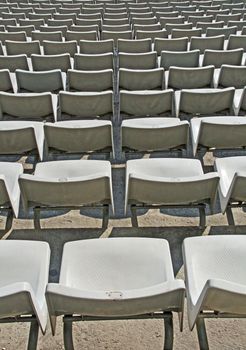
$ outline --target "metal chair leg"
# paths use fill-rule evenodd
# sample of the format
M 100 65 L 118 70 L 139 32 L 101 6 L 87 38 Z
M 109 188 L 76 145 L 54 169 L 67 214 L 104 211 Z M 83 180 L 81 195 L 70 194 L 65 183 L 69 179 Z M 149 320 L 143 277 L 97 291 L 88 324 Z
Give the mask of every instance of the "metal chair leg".
M 172 313 L 170 312 L 168 313 L 164 313 L 165 317 L 164 318 L 165 338 L 164 343 L 164 350 L 172 350 L 173 348 L 173 320 Z
M 199 207 L 199 211 L 200 219 L 199 226 L 203 228 L 206 226 L 206 220 L 205 207 L 203 206 L 201 207 Z
M 35 209 L 34 207 L 34 228 L 38 230 L 41 229 L 40 216 L 40 208 L 36 207 Z
M 227 207 L 226 212 L 227 220 L 229 225 L 234 226 L 235 226 L 235 222 L 233 214 L 232 209 L 231 207 Z
M 33 322 L 32 320 L 30 327 L 28 343 L 27 350 L 36 350 L 37 348 L 38 337 L 39 329 L 39 325 L 37 321 L 38 320 L 34 320 Z
M 205 322 L 204 318 L 200 317 L 199 319 L 199 316 L 196 322 L 196 325 L 198 337 L 199 345 L 200 350 L 209 350 L 209 348 L 207 336 L 205 324 Z
M 66 316 L 64 316 L 63 321 L 63 328 L 64 346 L 65 350 L 74 350 L 73 339 L 73 335 L 72 331 L 73 327 L 73 322 L 69 321 L 66 321 Z
M 135 205 L 131 205 L 130 207 L 131 213 L 131 222 L 133 227 L 138 227 L 138 222 L 137 218 L 136 207 Z
M 103 205 L 103 214 L 102 227 L 103 229 L 107 229 L 108 225 L 109 217 L 109 205 Z
M 4 232 L 5 233 L 9 232 L 12 227 L 13 221 L 13 213 L 12 209 L 9 209 L 7 212 L 6 222 Z

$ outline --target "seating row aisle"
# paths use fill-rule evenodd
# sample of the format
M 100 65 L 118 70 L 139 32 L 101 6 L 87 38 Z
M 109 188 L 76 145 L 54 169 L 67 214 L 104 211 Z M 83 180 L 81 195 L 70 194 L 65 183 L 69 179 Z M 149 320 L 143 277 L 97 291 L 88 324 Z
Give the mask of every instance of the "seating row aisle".
M 1 282 L 0 310 L 1 322 L 31 322 L 28 346 L 29 350 L 37 348 L 39 327 L 45 332 L 49 314 L 53 334 L 55 334 L 57 317 L 63 316 L 64 328 L 64 345 L 66 350 L 74 349 L 73 342 L 72 323 L 77 321 L 133 319 L 163 319 L 165 327 L 165 338 L 164 349 L 173 349 L 173 313 L 179 313 L 180 329 L 182 331 L 184 308 L 184 300 L 186 295 L 189 326 L 191 331 L 196 325 L 200 349 L 209 349 L 204 318 L 230 318 L 245 317 L 245 248 L 246 240 L 244 236 L 223 236 L 213 236 L 185 238 L 183 245 L 183 255 L 186 281 L 175 279 L 169 245 L 166 240 L 153 238 L 117 238 L 84 240 L 66 243 L 63 249 L 59 283 L 48 283 L 50 256 L 50 249 L 47 242 L 9 240 L 0 242 Z

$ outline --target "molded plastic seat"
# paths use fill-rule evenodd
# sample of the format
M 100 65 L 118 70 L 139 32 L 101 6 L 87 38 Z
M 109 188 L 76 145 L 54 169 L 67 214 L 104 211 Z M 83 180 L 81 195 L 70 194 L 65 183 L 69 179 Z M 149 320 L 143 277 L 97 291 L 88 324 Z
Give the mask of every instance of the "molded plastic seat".
M 5 46 L 7 55 L 17 55 L 24 54 L 28 56 L 29 58 L 31 55 L 32 54 L 41 54 L 41 50 L 39 41 L 23 42 L 16 41 L 12 41 L 6 40 L 5 42 Z
M 14 92 L 14 89 L 10 74 L 9 70 L 7 69 L 3 69 L 1 70 L 0 71 L 0 91 L 9 92 Z
M 224 41 L 225 37 L 222 35 L 214 37 L 192 37 L 191 39 L 190 46 L 190 50 L 192 50 L 199 49 L 201 54 L 207 49 L 214 50 L 223 50 L 224 45 Z
M 170 66 L 169 70 L 168 81 L 168 88 L 179 89 L 196 89 L 201 88 L 212 87 L 213 85 L 214 66 L 199 67 L 191 68 L 183 68 Z
M 104 116 L 112 117 L 113 109 L 113 91 L 106 91 L 104 92 L 60 92 L 59 96 L 60 106 L 60 112 L 58 116 L 58 120 L 65 120 L 89 118 L 96 118 Z
M 163 68 L 159 68 L 147 70 L 134 70 L 130 69 L 120 68 L 119 73 L 119 89 L 130 90 L 152 90 L 157 89 L 157 90 L 165 88 L 165 81 L 164 70 Z
M 74 121 L 66 121 L 54 123 L 46 123 L 44 127 L 46 144 L 48 152 L 53 149 L 59 151 L 69 153 L 84 153 L 104 150 L 110 152 L 114 153 L 112 129 L 112 125 L 110 121 L 94 120 L 78 120 Z
M 168 39 L 157 38 L 154 42 L 154 51 L 156 51 L 158 55 L 159 56 L 160 56 L 162 51 L 187 51 L 188 43 L 188 38 Z
M 58 31 L 51 32 L 47 32 L 33 31 L 32 34 L 32 40 L 36 40 L 40 41 L 41 46 L 42 45 L 44 40 L 49 41 L 62 41 L 62 32 Z
M 206 33 L 206 37 L 216 36 L 220 35 L 224 35 L 226 41 L 229 37 L 229 36 L 233 34 L 236 35 L 237 29 L 237 27 L 235 26 L 231 27 L 217 28 L 213 28 L 211 27 L 207 28 Z
M 151 40 L 149 39 L 134 40 L 118 39 L 117 48 L 118 48 L 118 52 L 133 53 L 142 53 L 151 52 Z
M 155 318 L 155 312 L 169 312 L 168 317 L 172 318 L 171 311 L 182 312 L 184 296 L 184 284 L 182 280 L 175 280 L 168 242 L 162 239 L 142 238 L 113 238 L 111 239 L 102 239 L 86 240 L 66 243 L 64 247 L 62 261 L 60 278 L 58 284 L 50 283 L 47 288 L 46 296 L 52 325 L 53 333 L 55 332 L 55 318 L 60 315 L 75 314 L 91 317 L 100 317 L 104 319 L 115 317 L 117 319 L 130 317 L 134 318 L 151 313 Z M 72 329 L 64 317 L 65 329 L 68 325 L 70 330 L 69 334 L 64 333 L 65 339 L 70 338 L 70 349 L 72 345 Z M 172 348 L 172 324 L 171 333 L 167 347 Z M 166 333 L 165 343 L 168 337 Z
M 154 159 L 140 159 L 127 161 L 126 170 L 126 188 L 125 211 L 130 204 L 132 215 L 132 222 L 135 227 L 137 223 L 136 211 L 137 207 L 157 208 L 161 206 L 170 207 L 185 207 L 189 206 L 193 207 L 197 207 L 204 210 L 205 203 L 209 203 L 213 207 L 215 201 L 219 177 L 217 173 L 212 173 L 204 174 L 200 161 L 194 159 L 156 158 Z M 205 227 L 205 212 L 200 213 L 200 225 Z
M 66 33 L 66 39 L 67 41 L 71 41 L 76 40 L 79 45 L 80 40 L 84 40 L 93 41 L 91 40 L 97 41 L 98 39 L 98 32 L 94 30 L 88 31 L 78 31 L 80 32 L 74 31 L 69 31 L 69 29 Z
M 206 66 L 211 64 L 215 66 L 215 68 L 220 68 L 222 64 L 237 65 L 241 66 L 243 55 L 243 49 L 238 48 L 240 49 L 230 50 L 225 50 L 227 51 L 221 50 L 211 50 L 207 49 L 204 51 L 203 66 Z
M 163 68 L 168 70 L 170 66 L 185 67 L 198 67 L 199 65 L 199 57 L 200 51 L 198 50 L 194 50 L 192 51 L 183 52 L 179 51 L 180 52 L 172 51 L 163 51 L 161 52 L 161 56 L 160 67 L 164 67 Z
M 15 72 L 16 69 L 29 70 L 27 55 L 21 54 L 22 55 L 0 56 L 0 69 L 7 69 L 11 72 Z
M 108 39 L 110 40 L 93 41 L 85 40 L 80 40 L 79 45 L 81 54 L 96 54 L 113 53 L 114 49 L 114 43 L 113 39 Z
M 196 325 L 201 349 L 209 349 L 209 344 L 206 335 L 206 331 L 204 319 L 213 315 L 224 318 L 231 318 L 244 317 L 246 313 L 245 303 L 246 297 L 245 262 L 245 246 L 246 240 L 245 236 L 235 235 L 220 235 L 216 236 L 194 237 L 185 239 L 183 245 L 183 255 L 184 259 L 187 294 L 188 317 L 190 329 Z
M 222 88 L 227 87 L 234 87 L 237 89 L 243 89 L 246 84 L 246 66 L 242 66 L 226 65 L 222 64 L 219 74 L 218 81 L 218 87 Z
M 152 69 L 157 68 L 157 53 L 155 52 L 150 52 L 146 53 L 119 53 L 119 68 L 134 69 Z
M 54 70 L 44 71 L 36 72 L 38 71 L 33 72 L 21 70 L 17 69 L 16 72 L 16 76 L 17 88 L 18 92 L 37 92 L 35 93 L 44 92 L 49 92 L 56 93 L 60 91 L 60 90 L 64 90 L 64 86 L 62 74 L 61 70 Z
M 0 40 L 4 45 L 6 40 L 17 41 L 27 41 L 26 33 L 23 31 L 21 31 L 21 26 L 19 32 L 9 32 L 11 33 L 5 32 L 0 32 Z
M 1 267 L 0 272 L 1 284 L 0 313 L 2 322 L 23 322 L 24 320 L 31 323 L 29 336 L 28 349 L 36 349 L 37 345 L 39 326 L 44 334 L 46 328 L 48 312 L 45 297 L 45 291 L 49 275 L 50 249 L 48 243 L 44 242 L 21 240 L 5 240 L 0 242 L 0 263 Z M 20 164 L 10 164 L 13 166 L 20 166 Z
M 181 94 L 176 94 L 176 117 L 183 113 L 181 112 L 195 116 L 203 116 L 217 114 L 225 113 L 229 113 L 229 115 L 233 115 L 233 101 L 235 90 L 235 88 L 227 88 L 223 89 L 193 89 L 187 90 L 185 89 L 181 90 Z M 180 99 L 180 101 L 177 100 Z
M 49 55 L 38 55 L 32 54 L 31 57 L 32 64 L 34 72 L 35 71 L 45 71 L 50 70 L 59 69 L 64 72 L 67 72 L 68 69 L 71 69 L 70 53 L 66 53 L 65 54 Z
M 42 121 L 51 119 L 52 121 L 55 120 L 55 116 L 53 106 L 51 93 L 23 93 L 13 94 L 4 92 L 0 92 L 0 119 L 5 120 L 36 120 L 34 121 L 40 120 Z
M 221 177 L 219 189 L 219 194 L 220 202 L 222 213 L 227 212 L 228 223 L 231 225 L 235 225 L 231 209 L 233 207 L 243 207 L 246 199 L 245 185 L 246 181 L 246 156 L 236 156 L 238 157 L 218 158 L 215 161 L 215 166 L 217 170 Z
M 243 48 L 245 53 L 246 49 L 246 35 L 230 35 L 229 39 L 228 40 L 227 50 L 232 50 L 242 48 Z
M 48 41 L 44 40 L 43 43 L 44 54 L 47 55 L 53 55 L 69 53 L 71 57 L 74 57 L 75 53 L 77 53 L 77 43 L 75 40 L 73 41 L 60 42 Z
M 73 70 L 68 70 L 67 77 L 67 81 L 68 91 L 96 91 L 98 92 L 108 90 L 113 90 L 113 69 L 108 69 L 106 70 L 91 71 Z
M 180 38 L 187 37 L 190 41 L 191 37 L 195 36 L 197 37 L 202 36 L 202 29 L 198 28 L 194 28 L 196 29 L 173 29 L 172 32 L 171 37 L 174 38 Z
M 238 148 L 246 146 L 246 139 L 245 135 L 246 129 L 246 117 L 224 116 L 226 117 L 221 116 L 217 117 L 213 117 L 195 118 L 191 119 L 191 136 L 193 148 L 193 154 L 195 157 L 200 146 L 207 149 L 231 149 Z
M 98 70 L 113 69 L 114 67 L 113 57 L 113 53 L 109 52 L 111 53 L 97 54 L 75 54 L 74 61 L 74 69 L 79 70 L 94 70 L 92 71 Z
M 1 208 L 6 208 L 8 211 L 8 215 L 6 225 L 6 230 L 11 228 L 13 213 L 17 218 L 19 211 L 20 193 L 20 189 L 18 184 L 18 180 L 19 176 L 23 173 L 23 167 L 21 164 L 17 163 L 4 162 L 0 162 L 0 195 L 1 193 L 0 200 Z M 0 305 L 0 311 L 1 307 Z
M 95 160 L 68 160 L 64 161 L 55 161 L 40 163 L 37 164 L 33 175 L 24 174 L 20 176 L 19 180 L 24 208 L 26 211 L 30 207 L 34 208 L 34 219 L 36 228 L 40 227 L 40 222 L 39 211 L 47 209 L 77 208 L 93 206 L 102 208 L 104 213 L 103 227 L 106 228 L 108 223 L 108 214 L 109 204 L 113 205 L 111 170 L 111 165 L 109 161 Z

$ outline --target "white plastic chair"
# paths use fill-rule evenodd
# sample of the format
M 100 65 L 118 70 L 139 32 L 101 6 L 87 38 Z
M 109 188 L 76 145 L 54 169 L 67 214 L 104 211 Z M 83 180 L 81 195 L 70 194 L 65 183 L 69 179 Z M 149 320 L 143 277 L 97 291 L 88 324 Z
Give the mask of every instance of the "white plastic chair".
M 173 335 L 172 312 L 182 313 L 184 297 L 184 284 L 182 280 L 175 280 L 168 242 L 162 239 L 142 238 L 112 238 L 108 239 L 100 239 L 86 240 L 66 243 L 64 247 L 59 284 L 49 283 L 46 292 L 46 296 L 53 333 L 55 332 L 56 316 L 63 315 L 64 327 L 64 341 L 65 349 L 73 350 L 72 322 L 84 320 L 104 320 L 164 318 L 165 328 L 165 340 L 164 349 L 173 349 Z

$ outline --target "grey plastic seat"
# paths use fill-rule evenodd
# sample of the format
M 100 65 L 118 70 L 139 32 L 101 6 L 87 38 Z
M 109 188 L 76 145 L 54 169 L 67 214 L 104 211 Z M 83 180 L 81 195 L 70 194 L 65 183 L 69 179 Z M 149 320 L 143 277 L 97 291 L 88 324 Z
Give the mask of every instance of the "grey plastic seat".
M 218 84 L 217 82 L 218 87 L 222 88 L 227 87 L 234 87 L 237 89 L 243 89 L 246 84 L 246 66 L 242 66 L 226 65 L 223 64 L 221 67 L 218 79 Z
M 155 52 L 150 52 L 146 53 L 119 53 L 119 68 L 134 69 L 152 69 L 157 68 L 157 53 Z
M 147 70 L 134 70 L 130 69 L 120 68 L 119 73 L 119 89 L 130 90 L 152 90 L 156 89 L 157 90 L 165 88 L 165 81 L 164 70 L 163 68 L 159 68 Z
M 87 40 L 80 40 L 79 45 L 81 54 L 96 54 L 113 53 L 114 49 L 114 43 L 113 39 L 108 39 L 110 40 L 91 41 Z
M 6 44 L 5 43 L 6 40 L 17 41 L 27 41 L 26 33 L 23 31 L 21 31 L 21 26 L 19 32 L 0 32 L 0 42 L 1 40 L 2 44 Z
M 244 318 L 246 313 L 245 304 L 246 293 L 245 292 L 245 236 L 235 235 L 220 235 L 216 236 L 195 237 L 184 239 L 183 252 L 187 293 L 187 304 L 189 325 L 191 330 L 196 325 L 200 345 L 200 349 L 209 349 L 209 344 L 206 333 L 205 322 L 205 318 Z M 227 346 L 220 337 L 218 341 L 223 342 L 223 346 Z M 216 327 L 214 322 L 213 327 Z M 228 333 L 231 330 L 227 329 Z
M 231 88 L 219 89 L 193 89 L 187 90 L 183 89 L 180 94 L 176 94 L 176 116 L 178 117 L 184 113 L 191 116 L 207 116 L 215 114 L 219 115 L 233 115 L 233 103 L 235 88 Z
M 98 40 L 98 32 L 94 30 L 88 31 L 79 31 L 81 32 L 69 31 L 69 29 L 66 33 L 66 40 L 68 41 L 72 41 L 76 40 L 79 45 L 80 40 L 89 40 L 87 41 L 96 40 L 94 41 Z
M 244 50 L 242 49 L 228 50 L 211 50 L 207 49 L 204 51 L 203 66 L 211 65 L 211 64 L 215 66 L 215 68 L 220 68 L 222 64 L 237 65 L 241 66 Z
M 3 56 L 0 56 L 0 69 L 7 69 L 11 72 L 15 72 L 16 68 L 17 69 L 29 70 L 27 55 L 21 55 L 5 56 L 1 55 Z
M 70 54 L 68 53 L 64 53 L 66 54 L 48 55 L 38 55 L 32 54 L 31 57 L 32 64 L 34 72 L 35 71 L 41 71 L 59 69 L 64 72 L 71 68 Z
M 167 84 L 168 88 L 179 89 L 196 89 L 200 88 L 213 87 L 214 66 L 210 65 L 205 67 L 185 68 L 171 66 L 169 69 L 168 82 Z
M 184 282 L 174 278 L 174 274 L 168 242 L 165 240 L 149 238 L 113 238 L 104 240 L 100 239 L 88 240 L 66 243 L 63 252 L 60 278 L 58 284 L 48 283 L 46 295 L 53 332 L 55 332 L 56 317 L 64 314 L 64 337 L 65 349 L 73 349 L 72 325 L 73 317 L 69 319 L 66 315 L 82 315 L 76 320 L 143 318 L 154 318 L 160 316 L 164 318 L 166 334 L 164 347 L 171 349 L 173 344 L 172 327 L 172 312 L 178 312 L 182 314 L 184 297 Z M 77 266 L 82 266 L 79 273 Z
M 213 17 L 212 15 L 208 16 L 210 15 L 202 16 L 197 16 L 191 15 L 193 16 L 189 16 L 188 21 L 190 23 L 192 23 L 193 27 L 201 28 L 199 27 L 201 26 L 199 26 L 201 22 L 205 22 L 206 23 L 211 22 L 213 21 Z
M 218 173 L 210 173 L 204 174 L 202 166 L 199 160 L 191 159 L 186 159 L 168 158 L 164 159 L 158 158 L 152 159 L 140 159 L 127 161 L 126 168 L 126 188 L 125 211 L 130 204 L 133 226 L 137 226 L 137 219 L 136 210 L 139 208 L 161 208 L 165 207 L 169 208 L 176 207 L 183 208 L 185 207 L 198 208 L 200 213 L 200 226 L 205 226 L 205 205 L 208 204 L 213 208 L 215 202 L 219 178 Z
M 44 55 L 53 55 L 69 53 L 71 57 L 74 57 L 75 53 L 77 53 L 77 43 L 75 40 L 73 41 L 59 42 L 49 41 L 45 41 L 44 39 L 43 44 Z
M 202 30 L 202 34 L 206 34 L 208 27 L 210 31 L 211 30 L 214 28 L 223 28 L 224 26 L 224 22 L 222 21 L 218 22 L 197 22 L 196 27 L 201 29 Z M 215 36 L 223 35 L 223 33 L 217 33 L 217 32 L 213 35 L 212 32 L 210 36 Z
M 246 35 L 230 35 L 229 39 L 228 40 L 227 50 L 232 50 L 236 49 L 243 48 L 244 52 L 246 51 Z
M 28 56 L 29 58 L 31 55 L 32 54 L 41 54 L 41 50 L 39 41 L 33 41 L 29 42 L 13 41 L 6 40 L 5 42 L 5 46 L 7 55 L 17 55 L 24 54 Z
M 219 195 L 221 210 L 223 214 L 226 213 L 229 225 L 235 225 L 234 216 L 233 218 L 232 208 L 241 207 L 243 209 L 246 197 L 245 186 L 246 177 L 245 173 L 246 167 L 246 160 L 245 156 L 236 156 L 238 157 L 217 158 L 215 161 L 215 167 L 220 175 L 221 176 L 219 190 Z
M 175 29 L 181 29 L 183 30 L 192 29 L 192 23 L 168 23 L 165 25 L 165 29 L 166 29 L 168 34 L 170 35 L 172 34 L 172 30 Z M 186 37 L 186 35 L 181 36 L 184 37 Z
M 194 157 L 200 151 L 205 151 L 213 149 L 236 149 L 241 148 L 246 146 L 246 140 L 245 136 L 246 128 L 246 122 L 245 117 L 226 116 L 222 116 L 216 117 L 208 116 L 210 117 L 195 118 L 191 119 L 191 137 Z
M 113 91 L 106 91 L 104 92 L 60 92 L 59 96 L 60 106 L 60 112 L 58 116 L 58 120 L 62 120 L 83 119 L 88 118 L 90 119 L 95 118 L 93 119 L 104 117 L 112 118 L 113 110 Z
M 75 54 L 74 61 L 74 69 L 79 70 L 99 70 L 112 69 L 114 68 L 113 53 L 109 52 L 111 53 L 97 54 Z
M 237 27 L 237 31 L 241 31 L 244 29 L 242 28 L 246 26 L 246 21 L 244 17 L 244 20 L 233 21 L 229 21 L 228 24 L 229 27 L 235 26 Z
M 241 17 L 241 14 L 239 13 L 237 14 L 218 14 L 216 17 L 216 21 L 224 21 L 227 26 L 228 26 L 228 22 L 231 21 L 240 21 Z
M 16 74 L 17 92 L 36 92 L 34 93 L 45 92 L 57 93 L 61 90 L 64 90 L 64 84 L 61 70 L 54 70 L 35 72 L 26 71 L 17 69 Z
M 28 19 L 20 19 L 19 22 L 20 27 L 23 26 L 29 25 L 33 25 L 35 28 L 35 30 L 40 30 L 40 27 L 44 25 L 45 23 L 46 22 L 42 19 L 32 19 L 34 20 Z M 1 20 L 0 22 L 1 24 Z
M 60 152 L 68 154 L 71 153 L 78 153 L 101 152 L 108 153 L 112 152 L 114 158 L 114 147 L 113 140 L 112 125 L 110 121 L 96 120 L 79 120 L 73 121 L 66 121 L 54 123 L 46 123 L 44 127 L 47 155 L 51 154 L 55 152 Z
M 111 39 L 115 42 L 114 43 L 115 48 L 117 45 L 117 41 L 120 39 L 124 39 L 131 40 L 133 38 L 133 34 L 131 30 L 126 31 L 122 31 L 116 32 L 103 30 L 101 33 L 101 39 L 103 40 L 107 40 Z
M 151 46 L 151 39 L 145 38 L 143 39 L 133 40 L 119 39 L 117 44 L 118 52 L 133 53 L 145 53 L 150 52 L 152 51 Z
M 68 28 L 73 24 L 73 20 L 71 19 L 66 19 L 62 20 L 62 19 L 57 20 L 52 18 L 53 19 L 48 19 L 47 21 L 47 25 L 50 26 L 67 26 Z
M 66 37 L 66 34 L 68 30 L 68 27 L 66 26 L 52 26 L 42 25 L 44 26 L 40 26 L 40 32 L 49 32 L 47 33 L 52 32 L 50 33 L 57 32 L 61 32 L 62 36 L 62 37 Z
M 174 17 L 165 17 L 164 15 L 159 18 L 159 20 L 160 24 L 163 29 L 166 29 L 166 25 L 169 24 L 182 24 L 186 21 L 185 20 L 184 16 Z
M 24 209 L 27 211 L 30 207 L 34 209 L 34 222 L 36 228 L 40 228 L 40 211 L 55 209 L 78 209 L 82 207 L 90 207 L 101 208 L 103 211 L 103 228 L 106 228 L 108 224 L 108 217 L 109 205 L 111 204 L 113 210 L 112 180 L 111 177 L 111 165 L 109 161 L 95 160 L 68 160 L 64 161 L 55 161 L 40 163 L 37 164 L 33 175 L 24 174 L 19 177 L 19 181 Z
M 32 40 L 36 40 L 40 41 L 41 46 L 42 45 L 44 40 L 49 41 L 62 41 L 62 32 L 58 31 L 59 32 L 47 32 L 33 31 L 32 34 Z
M 28 25 L 30 26 L 21 26 L 21 32 L 25 32 L 25 33 L 27 37 L 31 37 L 31 32 L 35 30 L 35 27 L 32 25 Z M 20 26 L 6 26 L 6 29 L 8 33 L 11 33 L 20 32 Z
M 102 29 L 103 31 L 114 32 L 124 32 L 129 31 L 131 30 L 131 26 L 130 24 L 116 25 L 108 25 L 104 24 L 104 21 L 102 25 Z
M 98 92 L 108 90 L 113 90 L 113 69 L 108 69 L 106 70 L 92 71 L 72 70 L 68 70 L 67 77 L 67 81 L 68 91 L 96 91 Z
M 161 29 L 161 30 L 154 31 L 144 30 L 137 30 L 136 32 L 136 36 L 135 36 L 137 40 L 147 39 L 151 39 L 153 43 L 156 38 L 167 38 L 168 36 L 167 31 L 165 29 Z
M 246 107 L 246 89 L 244 86 L 242 93 L 241 92 L 241 97 L 239 99 L 239 104 L 238 106 L 234 106 L 236 107 L 235 111 L 236 115 L 245 115 Z
M 224 35 L 226 40 L 228 39 L 231 34 L 236 35 L 237 29 L 237 27 L 235 26 L 231 27 L 217 28 L 207 28 L 206 32 L 206 36 L 208 37 L 213 36 Z
M 45 332 L 48 314 L 45 296 L 45 291 L 49 275 L 50 249 L 48 243 L 44 242 L 21 240 L 5 240 L 0 242 L 0 256 L 1 268 L 0 272 L 1 280 L 1 289 L 0 308 L 1 322 L 5 323 L 18 322 L 30 322 L 30 328 L 28 346 L 29 350 L 37 348 L 39 326 L 44 334 Z M 18 164 L 10 164 L 18 166 Z
M 8 69 L 1 69 L 0 72 L 0 91 L 8 92 L 12 92 L 13 94 L 14 90 L 13 84 L 12 82 L 10 72 Z
M 223 50 L 224 46 L 224 39 L 225 39 L 224 35 L 218 35 L 220 36 L 212 37 L 192 37 L 191 39 L 190 46 L 190 50 L 192 50 L 199 49 L 201 54 L 203 54 L 206 49 L 215 50 Z
M 0 198 L 1 210 L 6 211 L 7 213 L 6 223 L 5 225 L 4 232 L 8 232 L 12 226 L 13 216 L 17 217 L 19 212 L 20 198 L 20 189 L 18 184 L 18 180 L 19 176 L 23 173 L 23 167 L 21 164 L 17 163 L 4 162 L 0 162 L 0 194 L 1 194 Z M 1 308 L 4 305 L 0 302 L 0 313 L 2 318 Z
M 171 67 L 169 66 L 184 67 L 198 67 L 199 65 L 199 57 L 200 51 L 198 50 L 195 50 L 191 51 L 162 51 L 161 54 L 160 67 L 162 67 L 166 70 L 167 70 Z
M 202 35 L 202 30 L 199 28 L 196 28 L 192 29 L 173 29 L 172 32 L 171 36 L 173 39 L 177 38 L 181 38 L 186 37 L 190 40 L 192 36 L 201 37 Z
M 0 120 L 30 120 L 37 121 L 50 120 L 55 121 L 55 114 L 54 112 L 51 93 L 23 93 L 13 94 L 4 92 L 0 92 Z
M 161 51 L 187 51 L 188 43 L 188 38 L 168 39 L 166 39 L 158 38 L 154 40 L 154 51 L 156 51 L 159 57 L 161 55 Z

